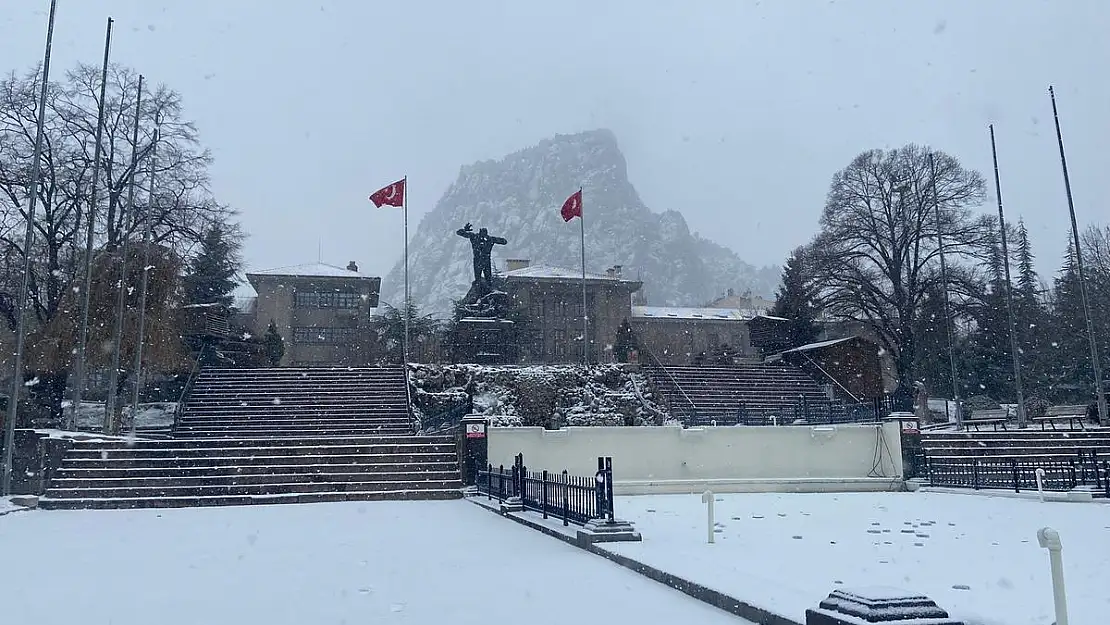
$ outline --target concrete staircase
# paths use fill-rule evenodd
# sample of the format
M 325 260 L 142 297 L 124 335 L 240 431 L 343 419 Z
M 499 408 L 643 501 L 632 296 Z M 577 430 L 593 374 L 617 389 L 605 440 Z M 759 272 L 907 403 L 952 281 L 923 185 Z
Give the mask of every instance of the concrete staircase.
M 744 363 L 718 366 L 653 366 L 645 369 L 654 387 L 665 397 L 672 412 L 692 425 L 714 420 L 727 424 L 735 421 L 742 404 L 748 416 L 758 422 L 776 415 L 781 423 L 788 423 L 794 416 L 795 408 L 803 404 L 815 412 L 829 412 L 832 403 L 820 385 L 802 370 L 785 364 Z
M 412 422 L 409 415 L 405 373 L 402 367 L 354 368 L 205 369 L 197 376 L 173 434 L 179 438 L 216 437 L 243 437 L 395 435 L 412 434 Z
M 393 499 L 447 499 L 460 497 L 462 484 L 456 442 L 451 436 L 414 436 L 409 417 L 403 368 L 210 370 L 198 375 L 171 440 L 75 441 L 55 473 L 39 505 L 50 509 L 173 507 Z

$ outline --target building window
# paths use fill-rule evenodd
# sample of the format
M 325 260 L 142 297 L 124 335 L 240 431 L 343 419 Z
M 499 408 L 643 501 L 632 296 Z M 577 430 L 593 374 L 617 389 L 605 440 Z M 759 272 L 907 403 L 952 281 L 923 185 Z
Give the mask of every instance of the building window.
M 363 308 L 363 297 L 357 292 L 348 289 L 324 291 L 312 290 L 297 290 L 294 294 L 294 308 L 331 308 L 351 310 Z
M 562 357 L 566 355 L 567 337 L 566 330 L 553 330 L 552 345 L 552 354 L 557 357 Z
M 545 316 L 544 303 L 542 297 L 534 297 L 530 302 L 530 314 L 532 318 L 538 322 L 542 322 Z
M 310 344 L 331 345 L 352 344 L 357 340 L 358 334 L 356 328 L 334 327 L 293 327 L 293 343 Z

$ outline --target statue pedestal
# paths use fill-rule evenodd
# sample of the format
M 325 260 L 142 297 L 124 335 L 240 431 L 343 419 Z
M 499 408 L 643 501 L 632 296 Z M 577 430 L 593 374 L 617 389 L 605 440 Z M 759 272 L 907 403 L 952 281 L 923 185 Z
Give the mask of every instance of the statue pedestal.
M 453 360 L 458 363 L 493 364 L 516 364 L 519 359 L 519 349 L 515 324 L 511 321 L 498 318 L 486 318 L 468 317 L 457 321 L 453 341 Z

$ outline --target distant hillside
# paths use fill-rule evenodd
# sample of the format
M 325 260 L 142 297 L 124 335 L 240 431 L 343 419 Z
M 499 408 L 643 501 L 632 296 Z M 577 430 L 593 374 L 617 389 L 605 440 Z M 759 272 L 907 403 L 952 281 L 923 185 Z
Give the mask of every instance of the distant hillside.
M 626 164 L 613 134 L 606 129 L 570 135 L 559 135 L 497 161 L 485 161 L 462 167 L 459 178 L 421 221 L 410 243 L 410 279 L 413 299 L 426 311 L 447 317 L 453 299 L 463 296 L 472 278 L 469 243 L 454 233 L 468 221 L 510 241 L 494 250 L 494 264 L 501 269 L 506 258 L 521 258 L 545 265 L 580 267 L 579 226 L 576 220 L 565 224 L 557 211 L 566 197 L 580 186 L 584 189 L 586 228 L 587 271 L 599 273 L 616 263 L 625 266 L 625 276 L 642 278 L 649 305 L 701 305 L 721 295 L 729 288 L 771 296 L 780 275 L 777 267 L 755 268 L 724 247 L 692 234 L 679 211 L 653 212 L 644 205 L 627 177 Z M 384 300 L 396 302 L 403 299 L 403 261 L 399 260 L 383 282 Z

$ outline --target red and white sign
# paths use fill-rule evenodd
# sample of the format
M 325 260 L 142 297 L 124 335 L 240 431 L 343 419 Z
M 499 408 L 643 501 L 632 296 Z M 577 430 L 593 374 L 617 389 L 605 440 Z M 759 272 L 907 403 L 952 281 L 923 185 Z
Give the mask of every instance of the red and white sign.
M 486 427 L 484 423 L 468 423 L 466 426 L 466 438 L 486 438 Z

